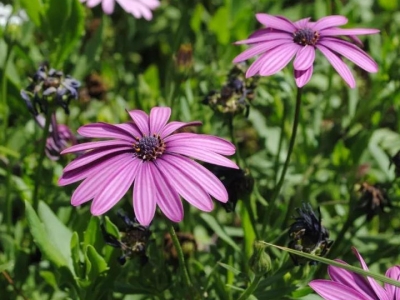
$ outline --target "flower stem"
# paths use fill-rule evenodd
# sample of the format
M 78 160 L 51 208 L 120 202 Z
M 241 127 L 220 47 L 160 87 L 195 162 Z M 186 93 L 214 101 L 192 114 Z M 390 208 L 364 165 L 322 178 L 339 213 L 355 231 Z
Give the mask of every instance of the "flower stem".
M 301 99 L 302 93 L 302 87 L 297 89 L 296 101 L 295 112 L 293 124 L 292 129 L 292 134 L 289 142 L 289 146 L 287 156 L 283 168 L 280 178 L 274 189 L 270 202 L 273 204 L 279 194 L 284 181 L 287 170 L 289 165 L 292 152 L 294 147 L 300 116 Z M 264 234 L 268 220 L 265 217 L 261 233 Z M 266 210 L 266 214 L 268 213 Z
M 189 290 L 192 286 L 188 271 L 186 267 L 185 261 L 182 249 L 174 228 L 172 224 L 169 227 L 169 232 L 171 236 L 172 241 L 177 252 L 177 254 L 182 273 L 185 285 L 187 286 Z
M 244 300 L 248 299 L 250 295 L 254 292 L 260 282 L 262 278 L 262 276 L 256 276 L 252 282 L 238 299 L 239 300 Z
M 51 121 L 51 117 L 52 115 L 49 111 L 46 115 L 46 116 L 42 138 L 39 150 L 40 155 L 39 157 L 35 179 L 35 183 L 33 195 L 32 200 L 33 198 L 32 204 L 33 202 L 33 208 L 36 209 L 38 208 L 39 194 L 39 189 L 42 177 L 43 165 L 43 163 L 45 155 L 45 148 L 47 139 L 49 132 Z

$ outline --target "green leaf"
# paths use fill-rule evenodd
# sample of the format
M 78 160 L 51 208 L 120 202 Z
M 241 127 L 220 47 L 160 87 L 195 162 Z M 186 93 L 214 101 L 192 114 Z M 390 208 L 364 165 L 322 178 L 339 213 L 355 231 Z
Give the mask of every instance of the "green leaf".
M 67 261 L 72 272 L 73 270 L 73 266 L 71 256 L 71 248 L 70 244 L 72 236 L 72 232 L 62 223 L 52 211 L 44 202 L 40 201 L 38 208 L 38 212 L 39 216 L 42 221 L 46 231 L 47 237 L 51 240 L 58 250 L 59 254 Z
M 39 248 L 43 255 L 47 257 L 54 265 L 58 267 L 67 266 L 68 264 L 67 260 L 60 254 L 54 241 L 49 237 L 47 232 L 36 213 L 32 207 L 29 202 L 25 201 L 25 208 L 27 220 L 32 235 L 36 244 Z
M 219 262 L 218 263 L 219 265 L 224 268 L 232 272 L 236 275 L 238 275 L 242 273 L 241 271 L 229 265 Z
M 263 241 L 259 241 L 269 246 L 274 247 L 287 252 L 294 254 L 316 261 L 344 269 L 361 275 L 370 277 L 375 279 L 395 286 L 400 288 L 400 282 L 389 278 L 383 275 L 368 271 L 366 271 L 361 268 L 356 267 L 338 262 L 333 260 L 327 259 L 319 256 L 306 253 L 289 248 L 275 245 Z
M 75 232 L 72 234 L 71 241 L 71 256 L 74 269 L 76 276 L 80 277 L 78 278 L 83 278 L 83 269 L 81 264 L 80 253 L 79 237 L 77 232 Z
M 209 23 L 209 29 L 216 34 L 218 40 L 221 44 L 225 45 L 229 43 L 230 35 L 229 25 L 230 21 L 228 8 L 226 7 L 220 7 L 215 14 Z
M 86 269 L 86 275 L 90 281 L 92 281 L 96 280 L 98 276 L 109 269 L 107 264 L 105 260 L 103 258 L 96 250 L 93 246 L 89 245 L 86 248 L 85 260 L 89 266 L 91 267 Z
M 43 4 L 41 0 L 21 0 L 20 2 L 22 7 L 23 7 L 29 17 L 29 18 L 38 28 L 41 24 L 41 17 L 43 13 L 43 8 L 44 10 Z
M 97 217 L 92 216 L 90 220 L 87 228 L 84 233 L 83 238 L 83 248 L 86 248 L 86 246 L 91 245 L 95 247 L 96 249 L 100 249 L 104 244 L 103 238 L 102 238 L 100 230 L 100 219 Z
M 200 216 L 218 236 L 228 244 L 238 251 L 242 251 L 239 247 L 230 237 L 225 231 L 218 223 L 212 215 L 203 213 Z

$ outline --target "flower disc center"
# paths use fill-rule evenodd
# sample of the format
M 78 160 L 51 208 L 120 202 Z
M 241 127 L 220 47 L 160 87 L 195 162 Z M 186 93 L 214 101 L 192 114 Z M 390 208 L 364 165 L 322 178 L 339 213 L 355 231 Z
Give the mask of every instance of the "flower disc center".
M 319 38 L 319 33 L 316 31 L 314 31 L 309 28 L 302 28 L 304 29 L 300 29 L 294 33 L 293 41 L 300 45 L 304 46 L 307 45 L 315 45 L 317 42 Z
M 151 160 L 152 161 L 161 156 L 165 150 L 165 143 L 164 143 L 159 135 L 154 134 L 151 136 L 145 136 L 141 138 L 136 138 L 137 143 L 135 144 L 134 145 L 134 149 L 136 153 L 137 157 L 141 158 L 143 160 L 147 161 Z

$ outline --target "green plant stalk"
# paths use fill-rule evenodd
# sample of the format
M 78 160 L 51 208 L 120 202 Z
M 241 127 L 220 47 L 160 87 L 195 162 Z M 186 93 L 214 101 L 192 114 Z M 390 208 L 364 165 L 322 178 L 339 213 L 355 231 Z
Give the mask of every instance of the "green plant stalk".
M 279 180 L 274 189 L 273 194 L 271 198 L 270 203 L 274 203 L 276 199 L 279 194 L 284 181 L 294 147 L 300 116 L 301 101 L 302 91 L 302 87 L 297 89 L 296 101 L 295 112 L 293 124 L 292 129 L 292 134 L 289 142 L 289 146 L 287 155 L 281 175 Z M 268 219 L 266 218 L 268 215 L 268 211 L 266 211 L 260 237 L 264 235 L 267 225 Z
M 250 295 L 252 295 L 255 290 L 259 284 L 262 278 L 262 276 L 256 276 L 252 282 L 246 289 L 238 299 L 239 300 L 244 300 L 248 299 Z
M 39 158 L 37 168 L 35 175 L 35 184 L 32 199 L 33 208 L 37 211 L 39 199 L 39 190 L 41 182 L 43 169 L 43 164 L 45 156 L 45 149 L 47 138 L 49 134 L 50 125 L 51 121 L 51 115 L 53 114 L 49 111 L 46 115 L 45 123 L 41 142 L 39 150 L 40 155 Z
M 172 241 L 177 252 L 179 263 L 182 273 L 184 282 L 186 286 L 187 286 L 189 290 L 192 286 L 188 271 L 186 267 L 185 261 L 183 253 L 182 248 L 179 241 L 175 231 L 173 227 L 173 225 L 169 225 L 169 232 L 171 236 Z
M 275 245 L 260 240 L 260 242 L 272 247 L 274 247 L 284 251 L 304 257 L 313 260 L 326 264 L 341 268 L 361 275 L 370 277 L 380 281 L 386 283 L 393 285 L 400 288 L 400 281 L 394 280 L 387 277 L 383 275 L 374 273 L 369 271 L 366 271 L 361 268 L 356 267 L 338 262 L 333 260 L 327 259 L 319 256 L 306 253 L 289 248 Z

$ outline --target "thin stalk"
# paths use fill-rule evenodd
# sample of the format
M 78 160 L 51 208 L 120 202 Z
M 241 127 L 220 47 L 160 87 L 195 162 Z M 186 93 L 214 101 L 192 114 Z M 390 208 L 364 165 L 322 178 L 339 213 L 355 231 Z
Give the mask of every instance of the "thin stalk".
M 186 267 L 185 261 L 183 253 L 182 248 L 179 241 L 175 231 L 173 227 L 173 225 L 169 225 L 169 232 L 171 236 L 172 241 L 177 252 L 179 263 L 182 273 L 184 282 L 189 291 L 190 289 L 191 291 L 192 285 L 188 271 Z
M 239 300 L 245 300 L 249 298 L 253 293 L 259 284 L 262 278 L 262 276 L 256 276 L 252 282 L 238 299 Z
M 42 138 L 39 150 L 40 155 L 39 157 L 35 179 L 35 183 L 33 195 L 33 199 L 32 204 L 33 202 L 33 208 L 36 209 L 38 208 L 39 194 L 39 190 L 42 177 L 43 165 L 45 154 L 45 148 L 47 139 L 49 132 L 51 122 L 51 118 L 52 114 L 48 112 L 46 116 Z
M 279 180 L 274 189 L 270 202 L 274 203 L 276 199 L 279 194 L 284 181 L 294 147 L 300 116 L 301 101 L 302 91 L 302 87 L 297 89 L 296 101 L 295 112 L 293 124 L 292 129 L 292 134 L 289 142 L 289 146 L 287 155 L 281 175 Z M 261 237 L 264 233 L 267 225 L 268 219 L 265 218 L 263 224 Z M 268 209 L 266 215 L 266 217 L 268 213 Z

